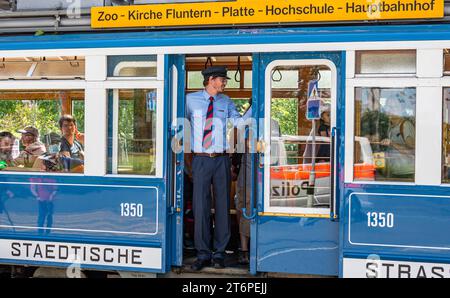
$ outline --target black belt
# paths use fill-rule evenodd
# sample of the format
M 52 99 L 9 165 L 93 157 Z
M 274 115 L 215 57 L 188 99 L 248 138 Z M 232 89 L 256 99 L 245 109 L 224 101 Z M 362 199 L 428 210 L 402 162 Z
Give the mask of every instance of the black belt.
M 213 158 L 221 156 L 226 156 L 229 154 L 225 152 L 219 153 L 197 153 L 193 152 L 194 156 L 201 156 Z

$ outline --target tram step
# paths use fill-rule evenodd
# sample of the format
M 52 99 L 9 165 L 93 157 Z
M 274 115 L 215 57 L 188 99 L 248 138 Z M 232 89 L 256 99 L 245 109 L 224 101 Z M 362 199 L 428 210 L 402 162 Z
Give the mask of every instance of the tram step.
M 171 272 L 164 275 L 164 277 L 171 277 L 188 278 L 193 277 L 206 278 L 204 277 L 213 278 L 228 278 L 233 277 L 252 278 L 257 277 L 249 273 L 248 266 L 238 265 L 234 255 L 231 254 L 226 256 L 225 262 L 226 268 L 221 269 L 217 269 L 213 267 L 205 267 L 199 271 L 195 271 L 190 268 L 190 265 L 196 260 L 195 256 L 185 256 L 184 263 L 182 267 L 174 268 Z
M 182 278 L 255 278 L 256 276 L 251 275 L 247 269 L 243 268 L 239 268 L 229 267 L 221 269 L 217 269 L 212 267 L 206 267 L 199 271 L 194 271 L 188 266 L 184 265 L 183 267 L 174 269 L 170 272 L 161 276 L 157 277 Z

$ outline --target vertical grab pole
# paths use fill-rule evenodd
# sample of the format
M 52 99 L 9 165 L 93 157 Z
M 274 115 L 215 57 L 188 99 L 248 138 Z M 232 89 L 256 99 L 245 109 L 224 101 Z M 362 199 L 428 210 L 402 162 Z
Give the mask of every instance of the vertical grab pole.
M 311 159 L 312 157 L 311 164 L 311 169 L 308 183 L 307 194 L 308 194 L 307 207 L 312 207 L 313 205 L 314 196 L 315 188 L 315 181 L 316 175 L 315 171 L 316 155 L 316 138 L 315 134 L 316 130 L 315 126 L 316 126 L 315 120 L 312 120 L 312 132 L 313 130 L 312 139 L 312 148 Z
M 336 203 L 335 182 L 335 163 L 336 165 L 335 152 L 336 138 L 337 130 L 334 126 L 331 130 L 331 142 L 330 147 L 331 145 L 330 156 L 330 219 L 333 221 L 337 219 Z

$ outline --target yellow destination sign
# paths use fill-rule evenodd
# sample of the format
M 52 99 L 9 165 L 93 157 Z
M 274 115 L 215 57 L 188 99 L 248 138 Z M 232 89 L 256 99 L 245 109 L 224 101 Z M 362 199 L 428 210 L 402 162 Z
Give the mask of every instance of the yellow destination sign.
M 444 0 L 306 0 L 238 0 L 234 1 L 191 3 L 167 4 L 158 4 L 108 7 L 95 7 L 91 9 L 91 27 L 98 28 L 141 27 L 227 25 L 250 24 L 271 24 L 328 21 L 384 20 L 407 19 L 442 18 L 444 14 Z

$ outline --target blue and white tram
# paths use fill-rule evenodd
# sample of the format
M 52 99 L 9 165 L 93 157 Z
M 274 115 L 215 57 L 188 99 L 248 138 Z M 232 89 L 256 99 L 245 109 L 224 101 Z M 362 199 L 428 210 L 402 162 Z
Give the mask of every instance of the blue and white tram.
M 252 98 L 257 138 L 266 150 L 251 155 L 250 208 L 244 210 L 251 221 L 250 273 L 274 272 L 346 277 L 450 277 L 450 236 L 449 145 L 450 55 L 450 24 L 396 25 L 191 30 L 114 33 L 97 33 L 32 36 L 0 36 L 0 130 L 10 129 L 15 134 L 17 126 L 37 125 L 49 153 L 53 143 L 44 137 L 59 132 L 58 124 L 48 125 L 34 117 L 10 117 L 4 110 L 13 102 L 38 116 L 39 106 L 76 115 L 84 133 L 84 166 L 78 171 L 47 171 L 45 167 L 10 165 L 1 169 L 0 260 L 2 264 L 67 267 L 77 263 L 84 269 L 164 273 L 183 265 L 184 153 L 171 150 L 181 134 L 178 119 L 184 117 L 185 92 L 200 88 L 193 80 L 205 62 L 226 64 L 233 75 L 238 72 L 246 78 L 242 84 L 236 78 L 225 91 L 234 99 Z M 312 121 L 305 119 L 308 83 L 318 79 L 317 93 L 328 106 L 331 117 L 331 134 L 322 138 L 323 143 L 332 143 L 327 157 L 313 166 L 309 154 Z M 278 122 L 280 134 L 273 131 L 274 121 Z M 269 155 L 268 148 L 278 153 Z M 315 170 L 315 182 L 310 182 Z

